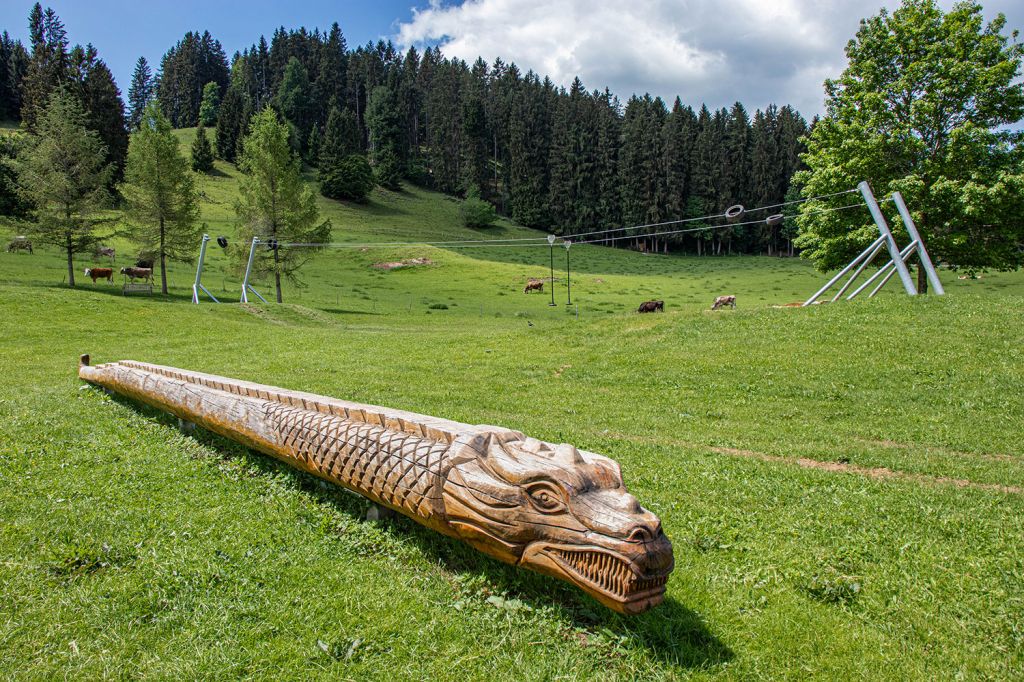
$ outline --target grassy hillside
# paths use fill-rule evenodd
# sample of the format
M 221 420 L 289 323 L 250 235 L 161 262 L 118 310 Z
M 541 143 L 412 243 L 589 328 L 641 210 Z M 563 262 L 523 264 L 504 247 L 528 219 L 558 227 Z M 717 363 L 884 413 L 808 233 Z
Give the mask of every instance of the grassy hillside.
M 527 276 L 547 276 L 548 249 L 414 249 L 326 250 L 304 274 L 306 289 L 287 288 L 285 306 L 189 305 L 190 266 L 174 266 L 171 298 L 127 298 L 109 284 L 62 289 L 59 253 L 0 254 L 0 639 L 0 670 L 17 677 L 176 677 L 468 679 L 881 678 L 1013 678 L 1024 666 L 1024 442 L 1024 296 L 1021 274 L 948 281 L 949 297 L 910 299 L 894 292 L 870 301 L 808 309 L 771 308 L 806 297 L 823 279 L 803 262 L 762 258 L 677 258 L 573 246 L 573 301 L 567 314 L 561 282 L 555 296 L 521 293 Z M 478 423 L 499 424 L 617 458 L 632 492 L 663 520 L 677 557 L 665 605 L 636 618 L 618 617 L 563 583 L 507 567 L 401 518 L 375 524 L 361 521 L 368 503 L 206 433 L 182 437 L 167 417 L 79 384 L 74 363 L 83 351 L 102 361 L 131 357 Z M 359 243 L 534 235 L 507 223 L 483 232 L 460 228 L 455 201 L 411 188 L 403 193 L 376 192 L 366 208 L 322 202 L 338 240 Z M 230 235 L 236 171 L 218 163 L 218 174 L 203 181 L 210 233 Z M 225 254 L 212 249 L 207 287 L 237 301 Z M 374 262 L 429 257 L 434 264 L 382 272 Z M 635 306 L 648 297 L 666 299 L 666 314 L 636 315 Z M 707 312 L 713 296 L 737 294 L 737 311 Z M 118 243 L 118 264 L 128 264 L 128 245 Z

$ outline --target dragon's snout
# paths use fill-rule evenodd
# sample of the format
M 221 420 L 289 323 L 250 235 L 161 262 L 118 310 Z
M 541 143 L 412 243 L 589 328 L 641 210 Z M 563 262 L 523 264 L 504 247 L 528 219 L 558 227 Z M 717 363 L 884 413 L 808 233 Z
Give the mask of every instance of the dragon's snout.
M 576 585 L 606 606 L 621 613 L 636 614 L 655 606 L 663 600 L 669 575 L 674 567 L 674 562 L 671 543 L 659 528 L 656 536 L 642 541 L 633 540 L 639 531 L 650 535 L 650 529 L 639 527 L 630 534 L 630 540 L 599 545 L 551 544 L 541 541 L 533 543 L 524 552 L 521 563 L 535 570 L 562 578 Z

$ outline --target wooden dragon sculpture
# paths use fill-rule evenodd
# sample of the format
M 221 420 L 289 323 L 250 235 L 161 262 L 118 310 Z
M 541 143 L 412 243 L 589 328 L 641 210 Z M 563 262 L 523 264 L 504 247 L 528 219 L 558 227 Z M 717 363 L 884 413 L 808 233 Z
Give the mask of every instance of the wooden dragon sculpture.
M 671 544 L 655 515 L 642 508 L 624 486 L 619 465 L 611 459 L 564 444 L 552 445 L 500 427 L 470 425 L 392 409 L 355 403 L 206 374 L 131 361 L 90 366 L 87 354 L 80 361 L 79 378 L 172 414 L 346 488 L 503 561 L 566 580 L 615 611 L 633 615 L 661 603 L 674 562 Z

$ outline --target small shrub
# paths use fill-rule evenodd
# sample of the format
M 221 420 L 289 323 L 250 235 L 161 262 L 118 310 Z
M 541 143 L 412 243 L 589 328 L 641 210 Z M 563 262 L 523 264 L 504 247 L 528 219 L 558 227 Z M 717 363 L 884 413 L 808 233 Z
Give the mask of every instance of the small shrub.
M 496 210 L 493 205 L 488 202 L 481 199 L 479 189 L 474 187 L 469 190 L 466 200 L 462 204 L 461 211 L 464 223 L 466 227 L 475 228 L 482 228 L 491 226 L 497 218 Z

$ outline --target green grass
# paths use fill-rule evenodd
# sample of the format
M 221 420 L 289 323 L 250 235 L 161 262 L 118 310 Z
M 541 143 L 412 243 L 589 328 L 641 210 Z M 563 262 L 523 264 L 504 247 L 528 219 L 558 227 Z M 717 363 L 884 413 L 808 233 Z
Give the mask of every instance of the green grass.
M 286 306 L 189 305 L 190 267 L 174 267 L 170 298 L 126 298 L 108 284 L 64 289 L 59 253 L 0 255 L 0 666 L 12 677 L 523 679 L 701 678 L 1021 678 L 1024 647 L 1024 442 L 1024 278 L 1017 274 L 948 281 L 949 297 L 910 299 L 893 292 L 870 301 L 800 310 L 769 307 L 802 299 L 824 280 L 801 261 L 760 258 L 675 258 L 573 246 L 573 307 L 567 315 L 561 283 L 551 310 L 548 296 L 521 293 L 527 276 L 547 276 L 547 249 L 416 249 L 325 251 L 305 271 L 306 289 L 286 288 Z M 661 516 L 677 559 L 665 605 L 639 617 L 619 617 L 562 583 L 505 566 L 404 519 L 363 523 L 366 502 L 207 433 L 181 436 L 166 416 L 80 385 L 74 367 L 82 351 L 101 361 L 131 357 L 478 423 L 498 424 L 615 457 L 640 502 Z M 411 188 L 403 193 L 376 192 L 367 208 L 323 202 L 338 241 L 360 242 L 536 234 L 508 224 L 478 233 L 459 227 L 456 202 Z M 218 163 L 220 174 L 203 181 L 210 233 L 230 235 L 235 171 Z M 238 295 L 220 249 L 212 249 L 207 286 L 229 299 Z M 372 263 L 427 255 L 435 265 L 382 272 Z M 737 294 L 738 310 L 708 313 L 714 294 Z M 634 308 L 645 298 L 665 298 L 666 314 L 637 315 Z M 857 468 L 840 472 L 811 466 L 815 462 Z

